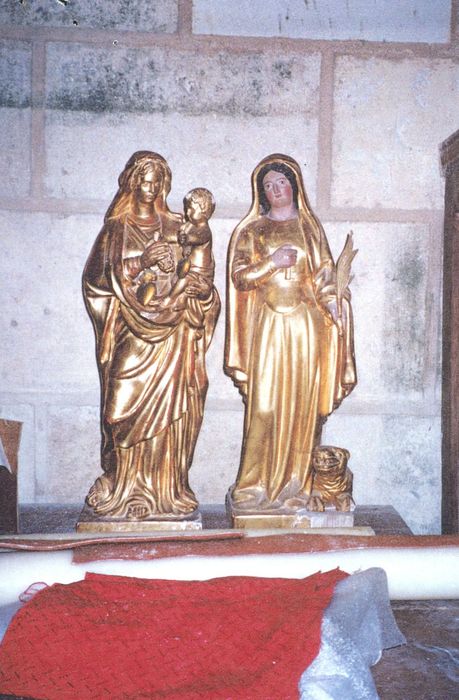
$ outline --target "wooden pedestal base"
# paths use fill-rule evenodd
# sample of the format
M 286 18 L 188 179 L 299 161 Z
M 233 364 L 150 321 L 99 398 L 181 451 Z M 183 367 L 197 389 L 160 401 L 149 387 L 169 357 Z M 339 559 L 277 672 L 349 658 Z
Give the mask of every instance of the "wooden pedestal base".
M 271 511 L 250 511 L 235 507 L 231 501 L 231 497 L 228 493 L 226 500 L 227 514 L 233 527 L 237 529 L 307 529 L 354 528 L 354 513 L 337 511 L 333 508 L 328 508 L 323 512 L 316 512 L 299 509 L 295 511 L 288 509 L 279 509 Z
M 77 532 L 93 533 L 100 532 L 110 532 L 115 533 L 120 532 L 129 533 L 127 532 L 176 531 L 202 530 L 202 520 L 200 512 L 196 511 L 190 516 L 179 519 L 176 517 L 149 518 L 141 520 L 130 520 L 96 515 L 90 507 L 85 505 L 81 513 L 78 521 L 76 527 Z
M 354 528 L 354 518 L 353 513 L 330 512 L 318 513 L 305 511 L 294 515 L 289 514 L 231 513 L 230 515 L 233 527 L 237 529 L 305 529 Z

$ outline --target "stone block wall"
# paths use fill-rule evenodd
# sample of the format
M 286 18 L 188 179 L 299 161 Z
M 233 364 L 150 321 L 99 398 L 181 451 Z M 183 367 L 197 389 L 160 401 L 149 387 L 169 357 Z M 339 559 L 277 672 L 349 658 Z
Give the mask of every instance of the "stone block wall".
M 173 171 L 170 207 L 180 211 L 183 194 L 197 184 L 210 188 L 218 201 L 213 221 L 218 287 L 224 296 L 226 247 L 232 230 L 251 204 L 250 173 L 258 161 L 271 152 L 287 152 L 300 162 L 311 201 L 323 223 L 336 256 L 351 228 L 359 251 L 353 285 L 359 386 L 327 424 L 326 441 L 350 448 L 357 502 L 393 504 L 416 532 L 439 532 L 441 451 L 439 382 L 442 248 L 443 184 L 439 162 L 439 144 L 458 128 L 459 45 L 457 0 L 424 0 L 334 3 L 296 0 L 112 0 L 13 0 L 0 4 L 0 255 L 1 295 L 0 417 L 24 421 L 20 463 L 20 497 L 23 502 L 81 502 L 99 470 L 98 383 L 92 329 L 81 298 L 81 273 L 124 164 L 134 150 L 147 148 L 165 155 Z M 204 420 L 190 479 L 202 503 L 221 502 L 238 469 L 243 413 L 238 394 L 222 371 L 224 318 L 207 357 L 210 385 Z

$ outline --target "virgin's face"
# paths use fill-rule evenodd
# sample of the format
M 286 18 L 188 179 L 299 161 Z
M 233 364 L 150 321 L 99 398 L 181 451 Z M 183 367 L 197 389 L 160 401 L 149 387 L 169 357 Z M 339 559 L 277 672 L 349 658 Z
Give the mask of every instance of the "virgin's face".
M 270 170 L 265 176 L 263 180 L 263 188 L 271 208 L 285 207 L 291 205 L 293 202 L 293 191 L 290 182 L 284 174 L 273 170 Z
M 155 169 L 149 169 L 141 174 L 136 190 L 136 196 L 139 201 L 146 204 L 154 201 L 159 193 L 162 181 L 161 171 L 157 168 Z

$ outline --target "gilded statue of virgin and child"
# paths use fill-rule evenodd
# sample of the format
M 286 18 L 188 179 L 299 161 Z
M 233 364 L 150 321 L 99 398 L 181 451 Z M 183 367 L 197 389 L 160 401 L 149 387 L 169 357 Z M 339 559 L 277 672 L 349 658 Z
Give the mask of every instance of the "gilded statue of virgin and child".
M 181 522 L 196 518 L 199 504 L 187 480 L 201 424 L 207 387 L 205 358 L 220 311 L 220 299 L 214 284 L 214 262 L 209 221 L 215 206 L 211 192 L 197 187 L 184 198 L 184 215 L 170 211 L 167 202 L 172 175 L 166 161 L 155 152 L 135 152 L 119 177 L 119 186 L 86 265 L 83 280 L 85 302 L 94 326 L 101 387 L 102 471 L 85 499 L 96 517 L 109 520 Z M 246 409 L 239 471 L 227 499 L 234 512 L 272 513 L 322 509 L 332 503 L 339 511 L 352 508 L 352 476 L 347 467 L 347 450 L 320 446 L 322 425 L 356 384 L 349 282 L 350 263 L 355 252 L 350 238 L 338 262 L 334 263 L 323 228 L 309 206 L 299 165 L 288 156 L 276 154 L 262 160 L 252 174 L 253 202 L 247 215 L 235 229 L 229 246 L 226 333 L 224 369 L 241 393 Z

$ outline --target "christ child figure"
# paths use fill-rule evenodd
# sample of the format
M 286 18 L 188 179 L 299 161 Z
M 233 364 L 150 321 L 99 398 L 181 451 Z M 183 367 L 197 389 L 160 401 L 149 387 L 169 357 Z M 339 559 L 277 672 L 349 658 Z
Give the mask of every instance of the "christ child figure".
M 208 221 L 215 209 L 215 201 L 211 192 L 204 188 L 194 188 L 184 198 L 184 211 L 185 221 L 179 230 L 177 237 L 178 242 L 182 247 L 183 257 L 178 266 L 177 271 L 178 277 L 183 280 L 190 271 L 213 279 L 214 269 L 214 260 L 212 250 L 212 236 Z
M 153 313 L 159 309 L 163 312 L 169 310 L 173 314 L 181 311 L 187 305 L 190 312 L 197 306 L 193 300 L 193 296 L 203 300 L 207 299 L 213 288 L 213 282 L 215 266 L 212 248 L 212 236 L 208 221 L 215 208 L 215 201 L 210 191 L 204 188 L 194 188 L 184 198 L 184 220 L 176 236 L 176 241 L 182 248 L 182 258 L 177 262 L 175 282 L 169 294 L 163 297 L 158 297 L 150 302 Z M 202 319 L 198 313 L 194 322 L 198 325 Z

